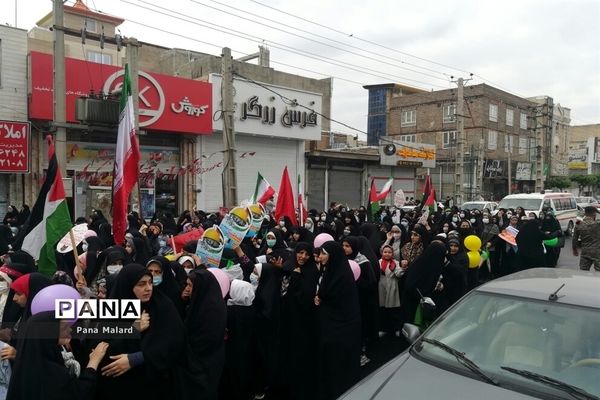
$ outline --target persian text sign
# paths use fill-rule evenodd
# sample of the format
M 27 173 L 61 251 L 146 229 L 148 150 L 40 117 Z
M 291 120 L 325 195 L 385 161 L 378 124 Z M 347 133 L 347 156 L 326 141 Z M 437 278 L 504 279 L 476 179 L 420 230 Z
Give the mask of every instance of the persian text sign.
M 25 173 L 29 172 L 30 156 L 30 124 L 26 122 L 0 121 L 0 173 Z
M 156 131 L 196 134 L 212 134 L 212 89 L 210 83 L 164 75 L 139 71 L 138 86 L 139 125 L 141 129 Z M 77 98 L 89 95 L 91 91 L 109 93 L 121 89 L 124 72 L 123 68 L 70 58 L 65 58 L 66 78 L 66 122 L 78 122 L 75 117 L 75 106 Z M 38 52 L 31 52 L 31 91 L 29 105 L 29 115 L 31 119 L 53 120 L 53 70 L 52 55 Z
M 436 149 L 435 145 L 423 143 L 401 142 L 393 139 L 395 137 L 383 137 L 379 146 L 380 154 L 380 161 L 381 165 L 391 165 L 411 167 L 435 168 L 436 154 Z M 392 144 L 395 146 L 388 146 Z

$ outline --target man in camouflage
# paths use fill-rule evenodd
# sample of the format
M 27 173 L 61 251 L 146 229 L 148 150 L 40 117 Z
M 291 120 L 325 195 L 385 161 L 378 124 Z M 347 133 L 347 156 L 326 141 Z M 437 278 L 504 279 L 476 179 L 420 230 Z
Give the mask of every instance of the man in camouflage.
M 600 271 L 600 221 L 596 221 L 596 216 L 598 212 L 594 206 L 589 206 L 585 208 L 585 215 L 582 222 L 575 226 L 574 231 L 572 245 L 574 256 L 579 256 L 579 248 L 581 248 L 580 269 L 589 271 L 593 263 L 595 271 Z

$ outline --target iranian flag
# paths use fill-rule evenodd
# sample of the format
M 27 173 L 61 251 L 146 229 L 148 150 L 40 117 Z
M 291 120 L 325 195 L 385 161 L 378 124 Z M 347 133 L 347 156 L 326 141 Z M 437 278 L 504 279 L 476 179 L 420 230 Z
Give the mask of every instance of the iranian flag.
M 277 201 L 275 211 L 275 216 L 278 221 L 284 216 L 286 216 L 291 220 L 292 225 L 297 226 L 298 224 L 295 211 L 294 202 L 294 196 L 292 187 L 288 172 L 287 165 L 284 169 L 280 183 Z
M 138 180 L 140 156 L 135 127 L 135 120 L 132 95 L 128 70 L 128 65 L 126 65 L 120 101 L 120 115 L 116 148 L 113 176 L 112 209 L 113 225 L 113 232 L 115 243 L 122 244 L 124 240 L 127 223 L 126 215 L 127 216 L 129 197 L 131 190 Z
M 48 146 L 48 158 L 49 162 L 45 180 L 29 217 L 23 227 L 19 238 L 13 246 L 29 253 L 38 263 L 38 268 L 41 273 L 52 275 L 57 269 L 55 254 L 55 248 L 58 241 L 73 228 L 65 196 L 65 192 L 52 138 L 49 134 L 47 138 Z
M 259 172 L 257 177 L 257 181 L 254 194 L 251 199 L 251 203 L 259 203 L 264 205 L 269 199 L 275 195 L 275 190 L 266 180 Z
M 301 176 L 302 175 L 298 174 L 298 206 L 299 220 L 299 224 L 302 226 L 304 223 L 305 218 L 307 214 L 307 212 L 305 208 L 304 209 L 303 197 L 302 195 L 303 191 L 301 181 Z
M 391 192 L 394 179 L 395 178 L 391 177 L 386 182 L 383 187 L 377 198 L 379 201 L 384 200 L 385 200 L 390 193 Z

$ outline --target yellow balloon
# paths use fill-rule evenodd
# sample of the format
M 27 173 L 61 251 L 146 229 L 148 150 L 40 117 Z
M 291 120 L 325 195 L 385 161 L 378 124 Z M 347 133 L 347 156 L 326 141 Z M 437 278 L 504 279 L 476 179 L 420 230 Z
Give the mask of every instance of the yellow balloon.
M 469 250 L 474 252 L 478 251 L 481 247 L 482 243 L 480 238 L 475 235 L 470 235 L 465 238 L 464 243 L 465 247 Z
M 480 262 L 480 254 L 476 251 L 469 251 L 467 254 L 469 262 L 469 268 L 473 269 L 478 267 Z

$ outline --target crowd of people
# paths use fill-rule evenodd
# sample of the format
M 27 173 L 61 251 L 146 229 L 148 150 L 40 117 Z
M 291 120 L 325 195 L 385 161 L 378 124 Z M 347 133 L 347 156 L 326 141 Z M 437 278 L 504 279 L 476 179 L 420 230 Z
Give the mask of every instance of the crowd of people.
M 206 229 L 221 222 L 222 215 L 187 210 L 178 218 L 164 214 L 145 222 L 135 211 L 128 216 L 128 230 L 124 242 L 115 244 L 110 223 L 99 210 L 75 222 L 88 224 L 89 230 L 77 248 L 81 265 L 77 267 L 73 253 L 57 254 L 58 270 L 51 279 L 37 272 L 35 262 L 26 252 L 9 249 L 14 236 L 11 229 L 0 230 L 0 320 L 0 389 L 7 399 L 128 399 L 132 398 L 157 399 L 335 399 L 359 380 L 361 366 L 368 365 L 371 346 L 384 336 L 399 337 L 403 323 L 414 323 L 421 300 L 428 297 L 436 304 L 434 318 L 480 283 L 524 268 L 556 266 L 561 246 L 546 249 L 542 240 L 563 236 L 552 210 L 526 215 L 523 209 L 468 211 L 453 207 L 435 211 L 417 206 L 412 212 L 387 206 L 371 217 L 365 207 L 352 209 L 333 203 L 327 211 L 310 210 L 299 226 L 293 226 L 287 216 L 277 220 L 270 213 L 256 236 L 246 238 L 238 248 L 223 251 L 220 268 L 230 276 L 230 289 L 224 298 L 218 280 L 196 254 L 197 240 L 189 241 L 180 249 L 173 249 L 172 235 Z M 74 325 L 53 319 L 53 313 L 32 314 L 31 303 L 37 293 L 56 282 L 75 287 L 83 298 L 141 299 L 143 316 L 133 324 L 138 335 L 105 339 L 77 333 L 79 327 L 92 328 L 98 321 L 76 321 Z M 464 244 L 465 237 L 477 235 L 489 257 L 470 267 Z M 502 240 L 498 235 L 509 226 L 519 229 L 515 245 Z

